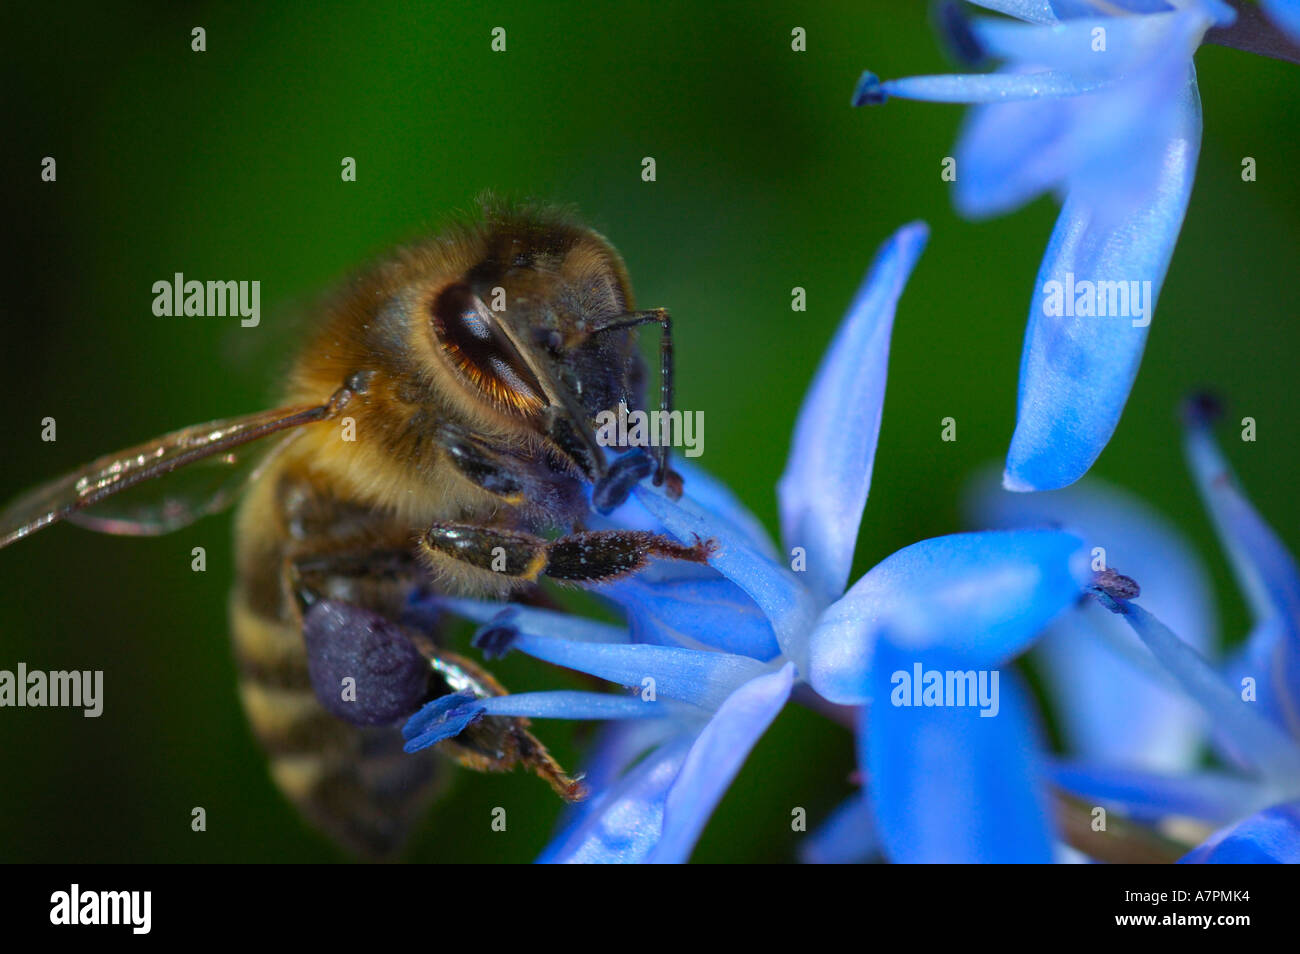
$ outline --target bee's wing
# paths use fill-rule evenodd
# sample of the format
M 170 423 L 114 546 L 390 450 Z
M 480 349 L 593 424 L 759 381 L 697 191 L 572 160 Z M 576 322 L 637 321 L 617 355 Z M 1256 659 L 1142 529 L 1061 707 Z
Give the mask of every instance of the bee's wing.
M 243 448 L 248 443 L 334 416 L 351 394 L 342 390 L 325 404 L 286 407 L 184 428 L 133 448 L 107 455 L 76 471 L 26 493 L 0 512 L 0 548 L 65 518 L 88 528 L 108 533 L 144 535 L 170 532 L 224 507 L 268 459 L 264 451 L 274 452 L 293 436 L 253 448 Z M 122 492 L 201 461 L 206 466 L 184 472 L 184 485 L 165 480 L 102 506 L 102 502 Z
M 65 516 L 69 523 L 106 534 L 140 536 L 161 535 L 186 526 L 200 518 L 221 511 L 230 505 L 281 449 L 297 436 L 297 430 L 204 458 L 182 468 L 115 493 L 103 501 L 69 513 Z

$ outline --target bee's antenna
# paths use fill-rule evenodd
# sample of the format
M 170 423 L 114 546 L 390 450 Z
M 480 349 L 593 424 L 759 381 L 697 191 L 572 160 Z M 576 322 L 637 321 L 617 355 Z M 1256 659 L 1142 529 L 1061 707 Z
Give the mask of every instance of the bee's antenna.
M 658 323 L 661 329 L 660 356 L 661 389 L 660 408 L 666 419 L 672 409 L 673 399 L 673 361 L 672 320 L 667 310 L 663 308 L 637 311 L 614 316 L 589 326 L 586 330 L 588 335 L 629 328 L 648 323 Z M 654 448 L 656 471 L 653 482 L 656 487 L 662 485 L 668 472 L 667 460 L 668 454 L 668 443 L 661 440 Z

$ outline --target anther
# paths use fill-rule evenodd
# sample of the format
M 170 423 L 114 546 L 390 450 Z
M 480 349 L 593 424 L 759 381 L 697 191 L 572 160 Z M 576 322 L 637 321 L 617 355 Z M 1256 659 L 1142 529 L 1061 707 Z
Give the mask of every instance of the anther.
M 852 98 L 851 105 L 856 107 L 866 105 L 877 105 L 885 102 L 888 97 L 878 76 L 870 71 L 864 71 L 857 84 Z
M 1185 423 L 1189 426 L 1211 426 L 1224 414 L 1224 403 L 1218 395 L 1211 391 L 1206 390 L 1194 392 L 1185 399 L 1182 406 L 1182 415 Z
M 1092 583 L 1093 588 L 1116 600 L 1129 600 L 1137 598 L 1141 592 L 1139 584 L 1130 577 L 1121 574 L 1110 568 L 1095 573 Z
M 655 463 L 645 451 L 638 448 L 616 459 L 605 476 L 595 485 L 592 495 L 592 508 L 602 514 L 609 514 L 624 503 L 634 487 L 655 469 Z
M 518 629 L 512 625 L 492 622 L 485 625 L 476 632 L 472 639 L 472 645 L 481 651 L 485 659 L 491 660 L 504 657 L 510 652 L 519 634 Z

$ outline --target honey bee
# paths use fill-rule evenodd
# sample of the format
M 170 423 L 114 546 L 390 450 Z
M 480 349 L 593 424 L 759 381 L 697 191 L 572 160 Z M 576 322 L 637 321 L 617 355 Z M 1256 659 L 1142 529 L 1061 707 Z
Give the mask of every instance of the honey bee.
M 487 199 L 479 215 L 451 226 L 433 240 L 397 251 L 360 274 L 329 302 L 289 374 L 284 407 L 190 427 L 107 457 L 26 494 L 0 513 L 0 548 L 61 519 L 109 534 L 154 534 L 177 529 L 242 497 L 235 521 L 237 576 L 228 605 L 243 708 L 269 759 L 273 780 L 305 816 L 355 854 L 383 858 L 398 853 L 438 785 L 437 751 L 474 770 L 501 771 L 523 764 L 570 801 L 584 795 L 520 718 L 486 717 L 432 750 L 406 754 L 399 725 L 429 700 L 467 689 L 482 697 L 506 692 L 487 670 L 446 648 L 435 623 L 413 610 L 430 594 L 485 594 L 543 601 L 541 577 L 571 584 L 598 582 L 636 571 L 652 556 L 703 562 L 709 543 L 686 546 L 647 531 L 587 530 L 594 499 L 608 509 L 645 477 L 681 493 L 663 448 L 616 457 L 597 443 L 592 421 L 600 411 L 642 406 L 645 372 L 636 347 L 636 327 L 653 323 L 660 328 L 660 406 L 668 411 L 672 400 L 672 321 L 665 310 L 636 311 L 625 263 L 606 239 L 556 208 Z

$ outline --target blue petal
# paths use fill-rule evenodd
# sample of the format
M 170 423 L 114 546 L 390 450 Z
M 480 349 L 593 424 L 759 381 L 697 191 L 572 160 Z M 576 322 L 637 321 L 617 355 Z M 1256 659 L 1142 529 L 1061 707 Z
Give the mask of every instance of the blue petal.
M 521 632 L 515 638 L 512 647 L 536 658 L 630 687 L 648 690 L 652 679 L 654 694 L 715 709 L 740 685 L 768 671 L 768 667 L 754 659 L 725 653 L 643 644 L 608 644 L 573 641 Z
M 1172 42 L 1182 42 L 1185 56 L 1190 58 L 1202 33 L 1213 21 L 1195 10 L 1152 16 L 1116 18 L 1094 16 L 1050 26 L 1036 26 L 989 18 L 975 18 L 970 25 L 977 41 L 987 55 L 998 59 L 1038 65 L 1079 77 L 1122 79 L 1154 59 Z M 1094 46 L 1097 29 L 1104 31 L 1105 49 L 1099 51 Z
M 897 302 L 927 239 L 928 227 L 917 221 L 901 229 L 881 247 L 822 362 L 798 416 L 786 469 L 778 485 L 783 541 L 787 548 L 801 547 L 806 553 L 808 586 L 827 603 L 842 593 L 848 579 L 864 505 L 867 499 L 880 428 L 887 374 L 890 339 Z
M 839 864 L 858 863 L 871 860 L 880 851 L 872 806 L 866 792 L 859 792 L 844 801 L 816 831 L 810 834 L 799 852 L 802 862 L 814 864 Z
M 705 721 L 690 722 L 679 720 L 617 720 L 601 725 L 596 741 L 583 762 L 582 773 L 583 781 L 595 797 L 612 788 L 640 758 L 652 749 L 672 742 L 684 733 L 690 736 L 687 745 Z M 590 807 L 598 798 L 593 798 L 569 806 L 575 809 Z
M 1072 192 L 1067 197 L 1036 280 L 1022 360 L 1017 425 L 1008 456 L 1003 484 L 1014 491 L 1055 489 L 1073 483 L 1090 467 L 1113 434 L 1140 363 L 1150 316 L 1178 237 L 1192 185 L 1201 132 L 1199 97 L 1192 79 L 1178 105 L 1178 128 L 1161 149 L 1162 171 L 1155 190 L 1122 208 L 1113 200 L 1104 206 Z M 1149 282 L 1143 317 L 1066 317 L 1046 314 L 1048 282 L 1058 282 L 1062 290 L 1082 281 Z
M 1284 786 L 1300 786 L 1300 749 L 1274 724 L 1236 694 L 1202 656 L 1184 643 L 1157 619 L 1141 607 L 1125 600 L 1113 600 L 1103 594 L 1098 594 L 1099 602 L 1123 616 L 1155 656 L 1178 680 L 1187 692 L 1208 713 L 1216 728 L 1229 738 L 1235 749 L 1267 779 Z
M 1090 97 L 1071 101 L 1077 106 L 1067 147 L 1079 157 L 1065 181 L 1068 194 L 1093 210 L 1093 229 L 1098 232 L 1122 227 L 1132 208 L 1144 208 L 1166 180 L 1168 143 L 1184 137 L 1187 126 L 1188 87 L 1195 76 L 1191 58 L 1210 21 L 1201 15 L 1181 14 L 1173 18 L 1151 57 L 1124 79 Z M 1199 102 L 1194 124 L 1199 138 Z
M 463 598 L 438 596 L 433 599 L 434 605 L 473 621 L 483 623 L 507 622 L 515 628 L 525 630 L 533 634 L 586 642 L 628 643 L 630 639 L 628 631 L 624 628 L 560 612 L 517 604 L 507 604 Z
M 1295 42 L 1300 43 L 1300 0 L 1260 0 L 1261 4 L 1270 18 L 1280 27 L 1288 33 Z
M 611 792 L 640 757 L 662 745 L 673 745 L 676 738 L 681 737 L 683 741 L 679 762 L 695 731 L 683 723 L 672 720 L 618 720 L 601 725 L 595 744 L 583 762 L 581 779 L 591 795 L 583 801 L 568 804 L 563 811 L 556 835 L 538 859 L 539 863 L 564 861 L 568 852 L 575 851 L 601 823 L 595 822 L 585 836 L 577 834 L 610 806 Z M 660 826 L 656 823 L 655 838 Z
M 1121 619 L 1092 603 L 1054 620 L 1036 648 L 1060 708 L 1064 732 L 1072 750 L 1089 759 L 1170 771 L 1191 768 L 1199 753 L 1204 727 L 1200 712 L 1170 681 L 1151 678 L 1155 660 Z M 1142 603 L 1192 646 L 1206 653 L 1214 642 L 1216 612 L 1209 575 L 1186 540 L 1166 520 L 1135 497 L 1089 477 L 1069 489 L 1038 494 L 1014 494 L 1003 490 L 992 473 L 972 487 L 970 506 L 976 525 L 1000 528 L 1059 525 L 1079 535 L 1094 558 L 1139 582 Z M 1118 656 L 1103 645 L 1145 661 L 1144 668 L 1117 664 Z
M 970 2 L 978 6 L 1034 23 L 1054 23 L 1058 18 L 1052 8 L 1050 0 L 970 0 Z
M 670 787 L 679 774 L 694 737 L 693 733 L 678 735 L 656 748 L 611 786 L 592 797 L 584 813 L 551 844 L 537 860 L 543 863 L 637 863 L 645 861 L 662 836 L 665 802 Z
M 702 468 L 685 459 L 674 458 L 673 467 L 683 479 L 685 488 L 692 500 L 742 535 L 757 551 L 774 557 L 777 551 L 770 537 L 760 521 L 740 500 L 727 485 Z
M 1105 0 L 1104 4 L 1094 0 L 1049 0 L 1055 15 L 1064 21 L 1097 16 L 1100 8 L 1116 17 L 1124 13 L 1146 13 L 1165 12 L 1175 9 L 1173 5 L 1165 0 Z M 1173 0 L 1186 4 L 1189 0 Z M 1199 0 L 1189 1 L 1194 4 Z
M 665 718 L 678 713 L 680 704 L 673 704 L 672 700 L 659 701 L 645 701 L 639 696 L 577 691 L 546 691 L 540 692 L 513 694 L 482 699 L 480 703 L 484 715 L 579 720 L 609 720 Z
M 1287 804 L 1277 805 L 1261 812 L 1232 827 L 1218 832 L 1203 844 L 1183 858 L 1179 863 L 1254 864 L 1268 863 L 1283 864 L 1300 864 L 1300 801 Z
M 726 527 L 731 534 L 743 540 L 749 547 L 766 556 L 775 558 L 777 550 L 760 521 L 754 516 L 725 484 L 689 460 L 675 457 L 671 465 L 683 479 L 686 494 L 703 510 L 709 513 L 714 522 Z M 629 497 L 627 503 L 612 513 L 606 523 L 594 518 L 591 522 L 594 528 L 609 526 L 658 532 L 663 528 L 660 522 L 634 494 Z
M 1052 624 L 1036 649 L 1039 660 L 1043 661 L 1072 752 L 1129 765 L 1172 771 L 1191 768 L 1199 758 L 1206 725 L 1205 716 L 1173 684 L 1152 679 L 1148 672 L 1129 666 L 1112 648 L 1113 642 L 1129 641 L 1128 653 L 1143 652 L 1140 642 L 1117 626 L 1113 616 L 1096 606 L 1084 606 Z M 1098 640 L 1098 630 L 1105 630 L 1105 639 Z
M 1081 762 L 1063 762 L 1053 767 L 1049 773 L 1056 784 L 1085 799 L 1117 807 L 1136 817 L 1157 820 L 1174 814 L 1218 823 L 1241 817 L 1259 808 L 1267 797 L 1265 789 L 1255 781 L 1217 773 L 1190 773 L 1166 774 L 1113 765 L 1094 765 Z
M 1185 449 L 1201 495 L 1214 521 L 1257 624 L 1251 640 L 1247 661 L 1258 668 L 1240 674 L 1255 677 L 1259 699 L 1266 710 L 1278 717 L 1294 736 L 1300 737 L 1300 572 L 1287 548 L 1245 496 L 1215 442 L 1206 417 L 1194 403 L 1188 407 Z
M 732 582 L 715 573 L 704 577 L 690 575 L 653 581 L 647 579 L 645 574 L 637 574 L 596 589 L 599 593 L 615 601 L 625 610 L 634 641 L 683 646 L 689 648 L 714 648 L 767 661 L 780 653 L 770 622 L 753 600 Z
M 859 81 L 854 100 L 855 104 L 872 104 L 882 102 L 891 97 L 945 103 L 1000 103 L 1020 100 L 1051 99 L 1081 95 L 1098 90 L 1102 80 L 1075 77 L 1061 71 L 1041 70 L 1033 73 L 946 74 L 915 76 L 880 82 L 872 73 L 865 73 Z
M 807 654 L 806 638 L 816 614 L 816 601 L 811 593 L 792 572 L 752 547 L 744 537 L 703 509 L 688 494 L 674 502 L 659 490 L 643 485 L 636 489 L 637 496 L 674 536 L 686 543 L 712 538 L 718 547 L 708 560 L 710 564 L 749 595 L 771 622 L 776 639 L 784 654 L 800 666 Z
M 1044 99 L 1002 102 L 977 107 L 968 112 L 955 151 L 958 173 L 953 196 L 958 211 L 968 218 L 983 218 L 1008 212 L 1061 183 L 1081 159 L 1070 140 L 1078 109 L 1070 102 Z
M 1244 690 L 1248 684 L 1253 686 L 1255 695 L 1254 703 L 1263 715 L 1285 731 L 1289 731 L 1294 715 L 1296 692 L 1294 677 L 1288 683 L 1284 661 L 1290 650 L 1287 644 L 1299 638 L 1292 622 L 1275 617 L 1257 624 L 1250 633 L 1244 646 L 1238 649 L 1224 666 L 1224 675 L 1227 682 Z M 1241 754 L 1220 732 L 1212 736 L 1217 750 L 1239 766 L 1245 764 Z
M 1063 20 L 1096 16 L 1099 10 L 1104 10 L 1114 16 L 1121 16 L 1125 13 L 1134 14 L 1147 14 L 1167 12 L 1175 9 L 1195 11 L 1221 25 L 1227 25 L 1233 22 L 1237 12 L 1222 0 L 1105 0 L 1105 4 L 1097 0 L 1049 0 L 1056 15 Z M 980 0 L 969 0 L 983 6 Z
M 899 863 L 1046 863 L 1052 860 L 1052 840 L 1036 732 L 1026 703 L 1012 671 L 1000 673 L 997 716 L 982 717 L 980 708 L 969 706 L 914 707 L 891 704 L 891 672 L 911 672 L 915 661 L 930 669 L 933 656 L 900 649 L 882 641 L 873 682 L 876 695 L 859 736 L 861 764 L 867 767 L 869 791 L 883 845 L 890 860 Z
M 958 534 L 922 541 L 894 553 L 870 571 L 820 617 L 810 641 L 810 682 L 816 691 L 831 702 L 853 706 L 867 701 L 873 650 L 881 634 L 887 630 L 894 641 L 915 651 L 942 648 L 976 666 L 997 664 L 1019 653 L 1061 610 L 1078 598 L 1088 577 L 1086 557 L 1076 536 L 1051 529 Z
M 954 192 L 954 202 L 964 215 L 981 218 L 1011 210 L 1050 188 L 1066 187 L 1079 204 L 1097 209 L 1092 226 L 1097 231 L 1120 224 L 1128 209 L 1145 204 L 1161 182 L 1167 141 L 1178 135 L 1182 122 L 1180 104 L 1187 86 L 1191 56 L 1211 20 L 1191 10 L 1163 16 L 1079 21 L 1055 27 L 1034 27 L 1003 22 L 977 21 L 972 27 L 993 55 L 1022 58 L 1005 69 L 1012 74 L 1033 74 L 1047 67 L 1097 84 L 1090 94 L 1055 100 L 1045 99 L 991 103 L 971 111 L 956 150 L 958 174 Z M 1091 31 L 1100 23 L 1105 23 L 1107 47 L 1104 53 L 1094 52 Z
M 694 743 L 668 793 L 665 805 L 662 836 L 647 860 L 654 863 L 685 863 L 714 809 L 760 736 L 764 733 L 789 698 L 793 683 L 794 665 L 788 664 L 779 671 L 767 674 L 744 684 L 725 701 Z

